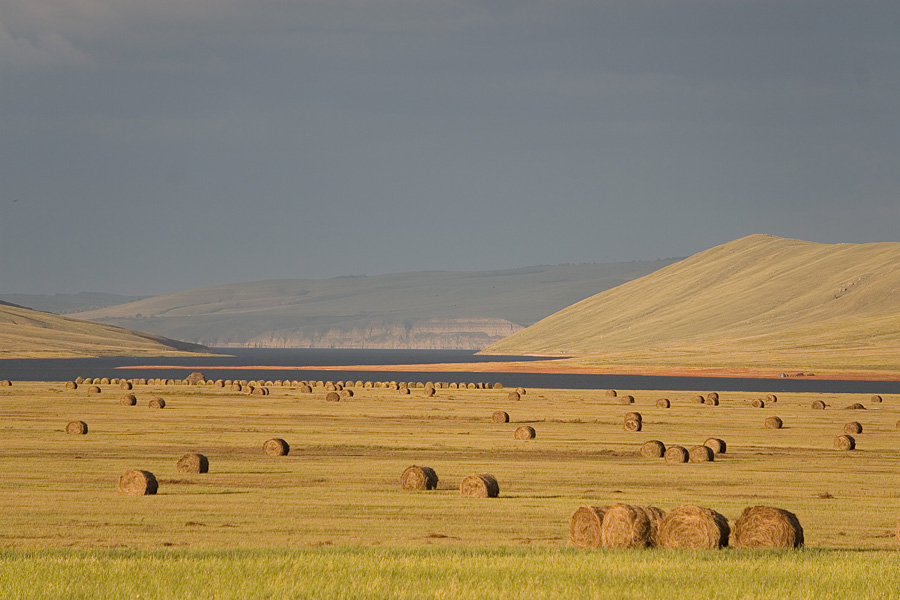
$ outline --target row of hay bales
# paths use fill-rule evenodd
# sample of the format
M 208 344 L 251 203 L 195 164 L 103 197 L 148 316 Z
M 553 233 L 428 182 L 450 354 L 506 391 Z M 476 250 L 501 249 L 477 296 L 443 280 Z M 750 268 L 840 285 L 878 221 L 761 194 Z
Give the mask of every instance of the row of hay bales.
M 726 453 L 727 445 L 725 441 L 719 438 L 710 437 L 701 445 L 695 445 L 688 449 L 680 445 L 671 445 L 667 447 L 661 440 L 651 440 L 644 443 L 640 451 L 641 455 L 647 458 L 663 458 L 666 463 L 675 464 L 687 463 L 708 462 L 714 461 L 716 455 Z
M 467 497 L 490 498 L 498 498 L 500 490 L 498 481 L 494 475 L 486 473 L 475 473 L 467 476 L 462 479 L 459 486 L 460 494 Z M 400 478 L 400 484 L 402 489 L 410 491 L 424 491 L 437 489 L 439 479 L 434 469 L 425 466 L 411 465 L 402 472 Z
M 184 379 L 150 378 L 136 378 L 126 379 L 102 377 L 95 378 L 79 376 L 65 385 L 70 389 L 76 389 L 80 385 L 122 385 L 125 389 L 125 383 L 132 385 L 193 385 L 221 387 L 230 387 L 235 384 L 256 387 L 295 387 L 324 388 L 328 391 L 339 391 L 346 388 L 401 389 L 503 389 L 503 384 L 499 382 L 471 382 L 371 381 L 353 380 L 339 381 L 307 380 L 267 380 L 221 379 L 210 380 L 193 373 Z
M 798 548 L 804 544 L 803 529 L 795 515 L 787 510 L 766 506 L 746 507 L 731 527 L 726 517 L 714 510 L 692 504 L 682 505 L 666 512 L 656 507 L 622 504 L 615 504 L 607 506 L 583 506 L 578 508 L 569 520 L 569 542 L 577 548 L 606 548 L 610 549 L 641 548 L 688 549 L 695 550 L 723 548 L 732 545 L 737 548 L 755 549 L 768 548 Z

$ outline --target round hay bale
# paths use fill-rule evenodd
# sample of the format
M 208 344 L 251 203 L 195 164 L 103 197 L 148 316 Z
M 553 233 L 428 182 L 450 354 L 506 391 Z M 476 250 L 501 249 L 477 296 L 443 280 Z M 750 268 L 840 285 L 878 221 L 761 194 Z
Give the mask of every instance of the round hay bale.
M 147 379 L 145 378 L 138 378 L 137 381 L 137 385 L 147 385 Z
M 436 389 L 433 387 L 428 387 L 424 388 L 424 393 L 426 397 L 434 397 L 436 393 Z
M 636 506 L 635 508 L 642 510 L 646 515 L 650 524 L 651 529 L 650 534 L 650 547 L 656 547 L 659 545 L 658 534 L 659 527 L 665 515 L 665 511 L 656 507 L 650 506 Z
M 667 398 L 661 398 L 656 401 L 656 406 L 660 408 L 670 408 L 671 404 L 669 399 Z
M 635 419 L 625 419 L 623 425 L 624 430 L 630 432 L 640 432 L 642 429 L 642 421 Z
M 621 404 L 633 404 L 635 400 L 633 396 L 629 395 L 624 395 L 619 397 L 619 400 Z
M 342 399 L 339 393 L 335 391 L 331 391 L 326 394 L 325 399 L 326 401 L 331 402 L 338 402 Z
M 255 389 L 257 387 L 251 384 L 247 384 L 242 386 L 242 390 L 241 390 L 245 395 L 249 395 L 253 394 Z
M 569 540 L 572 545 L 577 548 L 597 548 L 601 547 L 602 541 L 602 524 L 604 517 L 605 511 L 607 507 L 589 506 L 581 506 L 575 511 L 570 519 L 569 528 Z
M 353 390 L 346 388 L 340 392 L 340 396 L 343 398 L 351 398 L 355 395 L 354 394 Z
M 624 418 L 626 420 L 632 419 L 640 421 L 642 421 L 642 417 L 641 413 L 635 411 L 632 411 L 625 413 Z
M 85 379 L 83 377 L 79 376 L 74 380 L 76 384 L 80 384 L 85 383 Z
M 192 385 L 198 384 L 202 381 L 205 382 L 206 378 L 202 372 L 191 372 L 185 380 Z
M 460 488 L 461 496 L 485 498 L 499 496 L 499 486 L 497 480 L 493 475 L 485 473 L 473 474 L 466 477 L 461 481 Z
M 779 548 L 798 548 L 804 544 L 803 529 L 794 513 L 778 508 L 765 506 L 746 507 L 735 522 L 732 538 L 734 547 L 746 549 Z
M 325 390 L 330 392 L 332 391 L 336 391 L 337 389 L 336 385 L 332 382 L 328 382 L 325 387 Z
M 120 397 L 120 404 L 124 406 L 135 406 L 137 403 L 137 397 L 133 394 L 125 394 Z
M 771 393 L 766 395 L 766 401 L 772 403 L 778 402 L 777 401 L 777 396 Z
M 473 382 L 469 382 L 471 383 L 466 384 L 466 388 L 469 389 L 477 389 L 477 387 L 475 383 Z M 521 396 L 524 392 L 523 390 L 523 392 L 519 392 Z
M 126 380 L 122 380 L 119 385 L 122 390 L 131 390 L 133 387 L 132 383 Z
M 617 391 L 613 389 L 610 389 L 606 390 L 605 395 L 608 397 L 616 397 L 617 395 Z
M 166 404 L 165 400 L 158 396 L 151 399 L 148 404 L 149 408 L 153 408 L 160 409 L 165 408 Z
M 690 462 L 710 462 L 715 460 L 715 452 L 709 447 L 705 445 L 696 445 L 698 446 L 693 446 L 689 452 L 689 458 Z
M 862 425 L 858 422 L 854 421 L 853 422 L 849 422 L 844 425 L 843 430 L 844 434 L 853 435 L 862 433 L 863 429 Z
M 87 390 L 88 394 L 97 394 L 101 393 L 101 388 L 95 385 L 91 385 Z
M 750 406 L 754 408 L 764 408 L 765 406 L 765 401 L 757 398 L 758 399 L 754 399 L 750 402 Z
M 651 525 L 647 513 L 637 507 L 624 504 L 614 504 L 606 508 L 601 527 L 601 547 L 613 549 L 632 548 L 641 548 L 649 546 L 651 541 Z
M 509 423 L 509 416 L 507 412 L 500 410 L 493 412 L 492 418 L 492 422 L 497 423 Z
M 262 386 L 264 387 L 256 387 L 252 389 L 252 394 L 254 395 L 265 396 L 269 395 L 270 392 L 268 387 Z
M 864 404 L 858 403 L 854 403 L 844 408 L 850 410 L 864 410 L 865 408 Z
M 764 424 L 766 429 L 781 429 L 783 425 L 783 421 L 780 417 L 776 416 L 771 416 L 766 418 Z
M 825 401 L 817 400 L 813 402 L 812 401 L 811 408 L 813 409 L 820 410 L 824 410 L 826 407 Z
M 689 504 L 678 507 L 667 512 L 659 525 L 658 537 L 660 546 L 667 549 L 717 549 L 727 546 L 730 533 L 730 529 L 726 517 L 713 510 Z
M 104 377 L 100 379 L 99 383 L 102 385 L 109 385 L 110 383 L 110 379 L 106 377 Z
M 66 429 L 67 434 L 79 435 L 83 435 L 88 433 L 88 428 L 87 424 L 83 421 L 72 421 L 67 424 Z
M 121 493 L 129 495 L 153 495 L 157 493 L 158 487 L 158 483 L 156 478 L 151 472 L 142 470 L 130 470 L 125 473 L 119 478 L 118 489 Z
M 307 384 L 302 384 L 304 385 L 300 385 L 298 389 L 302 393 L 312 393 L 312 387 Z
M 220 379 L 216 380 L 215 379 L 214 385 L 215 387 L 220 388 L 224 388 L 226 384 L 224 380 Z
M 503 384 L 499 382 L 495 382 L 493 385 L 493 389 L 503 389 Z
M 517 392 L 522 396 L 526 395 L 526 389 L 522 387 L 517 387 L 516 389 L 516 393 Z
M 708 447 L 716 454 L 722 454 L 726 453 L 727 446 L 725 441 L 719 438 L 709 437 L 703 444 Z
M 656 440 L 651 440 L 644 443 L 641 448 L 641 455 L 647 458 L 662 458 L 666 452 L 666 448 L 663 442 Z
M 834 438 L 834 448 L 838 450 L 846 451 L 855 449 L 855 438 L 849 435 L 841 435 Z
M 243 391 L 243 385 L 239 382 L 234 382 L 231 386 L 231 390 L 234 391 L 239 392 Z
M 710 403 L 713 403 L 717 405 L 719 400 L 719 394 L 716 392 L 710 392 L 706 397 L 706 401 Z
M 534 428 L 528 425 L 524 425 L 516 428 L 514 435 L 515 439 L 520 440 L 534 439 L 536 437 L 536 433 Z
M 436 489 L 438 482 L 438 477 L 436 473 L 432 468 L 413 465 L 405 469 L 402 473 L 400 477 L 401 488 L 405 490 L 419 491 Z
M 457 382 L 450 382 L 449 385 L 449 389 L 458 389 L 459 385 Z
M 78 384 L 74 381 L 69 381 L 65 383 L 65 388 L 70 390 L 74 390 L 78 388 Z
M 507 399 L 512 402 L 519 401 L 521 397 L 519 393 L 515 391 L 509 391 Z
M 692 403 L 699 404 L 703 404 L 706 402 L 706 398 L 704 396 L 700 395 L 696 395 L 692 397 Z
M 664 456 L 665 462 L 670 463 L 687 463 L 689 459 L 689 451 L 683 447 L 678 445 L 668 447 L 665 451 Z
M 714 398 L 710 399 L 708 398 L 705 403 L 705 404 L 713 406 L 719 406 L 719 400 L 718 398 Z
M 870 402 L 876 403 L 880 403 L 884 401 L 883 400 L 882 396 L 878 395 L 874 395 L 870 397 Z
M 178 461 L 176 465 L 176 469 L 178 473 L 207 473 L 209 469 L 209 462 L 207 457 L 198 453 L 186 453 Z
M 278 438 L 273 438 L 265 441 L 263 448 L 265 455 L 274 457 L 287 455 L 291 449 L 288 444 L 284 439 Z

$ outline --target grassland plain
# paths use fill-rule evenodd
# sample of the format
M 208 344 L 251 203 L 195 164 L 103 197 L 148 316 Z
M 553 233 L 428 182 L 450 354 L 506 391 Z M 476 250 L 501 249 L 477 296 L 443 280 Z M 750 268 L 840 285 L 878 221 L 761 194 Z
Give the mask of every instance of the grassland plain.
M 898 543 L 894 535 L 900 507 L 895 475 L 900 454 L 900 397 L 873 404 L 868 395 L 784 394 L 764 408 L 751 408 L 752 394 L 721 392 L 719 407 L 692 403 L 693 393 L 619 390 L 636 398 L 627 406 L 597 390 L 530 390 L 517 402 L 508 401 L 507 390 L 438 389 L 431 399 L 418 389 L 405 396 L 386 389 L 360 389 L 340 402 L 325 402 L 322 387 L 308 395 L 290 387 L 271 387 L 271 396 L 250 396 L 211 386 L 136 386 L 137 406 L 119 405 L 122 389 L 108 384 L 99 395 L 65 388 L 62 383 L 15 382 L 0 392 L 0 574 L 10 597 L 292 598 L 303 597 L 438 598 L 442 597 L 755 598 L 886 598 L 900 595 Z M 666 509 L 690 502 L 714 508 L 733 521 L 747 505 L 768 504 L 796 512 L 804 528 L 807 548 L 798 552 L 577 551 L 567 546 L 567 521 L 578 505 L 615 503 L 651 504 Z M 640 444 L 651 439 L 690 447 L 712 436 L 727 440 L 727 452 L 711 463 L 672 465 L 639 456 Z M 129 497 L 116 491 L 117 478 L 128 469 L 147 469 L 160 480 L 157 496 Z M 495 474 L 502 490 L 498 499 L 461 498 L 457 490 L 461 478 L 476 471 Z M 399 475 L 410 463 L 433 467 L 441 479 L 436 491 L 415 493 L 399 489 Z M 201 452 L 210 459 L 208 474 L 177 474 L 175 464 L 185 452 Z M 850 420 L 864 425 L 853 452 L 834 451 L 832 440 Z M 283 437 L 292 447 L 287 457 L 265 457 L 261 445 L 271 437 Z M 643 431 L 625 432 L 621 418 L 630 409 L 643 413 Z M 538 431 L 535 440 L 515 440 L 514 428 L 527 423 Z M 66 435 L 66 423 L 78 419 L 89 424 L 88 435 Z M 784 420 L 783 429 L 765 429 L 764 419 L 775 414 Z M 510 423 L 492 423 L 491 414 L 499 408 L 510 413 Z M 166 399 L 166 409 L 151 410 L 146 403 L 156 394 Z M 654 405 L 661 396 L 673 401 L 669 410 Z M 812 401 L 824 400 L 827 410 L 812 410 Z M 859 401 L 867 410 L 844 410 Z

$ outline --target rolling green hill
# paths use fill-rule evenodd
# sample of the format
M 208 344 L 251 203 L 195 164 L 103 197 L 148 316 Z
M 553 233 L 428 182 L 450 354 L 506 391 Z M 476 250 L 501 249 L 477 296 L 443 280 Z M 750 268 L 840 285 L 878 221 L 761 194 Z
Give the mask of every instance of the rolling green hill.
M 900 243 L 844 244 L 829 245 L 755 234 L 702 252 L 668 267 L 583 300 L 483 350 L 488 354 L 531 354 L 577 356 L 580 364 L 750 367 L 779 365 L 787 369 L 897 369 L 900 364 Z
M 203 287 L 78 314 L 74 316 L 212 346 L 479 349 L 577 301 L 674 263 L 676 259 L 654 261 L 533 267 L 501 271 L 469 272 L 425 272 L 337 278 L 322 280 L 285 279 Z
M 155 335 L 132 331 L 113 326 L 78 320 L 53 314 L 35 311 L 5 303 L 0 303 L 0 358 L 58 358 L 112 356 L 124 355 L 147 356 L 179 355 L 209 350 L 196 345 L 163 338 Z

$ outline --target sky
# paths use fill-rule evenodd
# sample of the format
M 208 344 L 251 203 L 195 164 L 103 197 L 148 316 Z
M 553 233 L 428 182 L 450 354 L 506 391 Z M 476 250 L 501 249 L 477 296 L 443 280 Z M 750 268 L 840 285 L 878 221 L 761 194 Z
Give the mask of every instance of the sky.
M 552 264 L 646 260 L 688 255 L 746 235 L 762 233 L 826 243 L 900 241 L 900 2 L 838 0 L 4 0 L 0 4 L 0 293 L 68 293 L 92 291 L 151 296 L 219 283 L 434 270 L 472 271 Z

